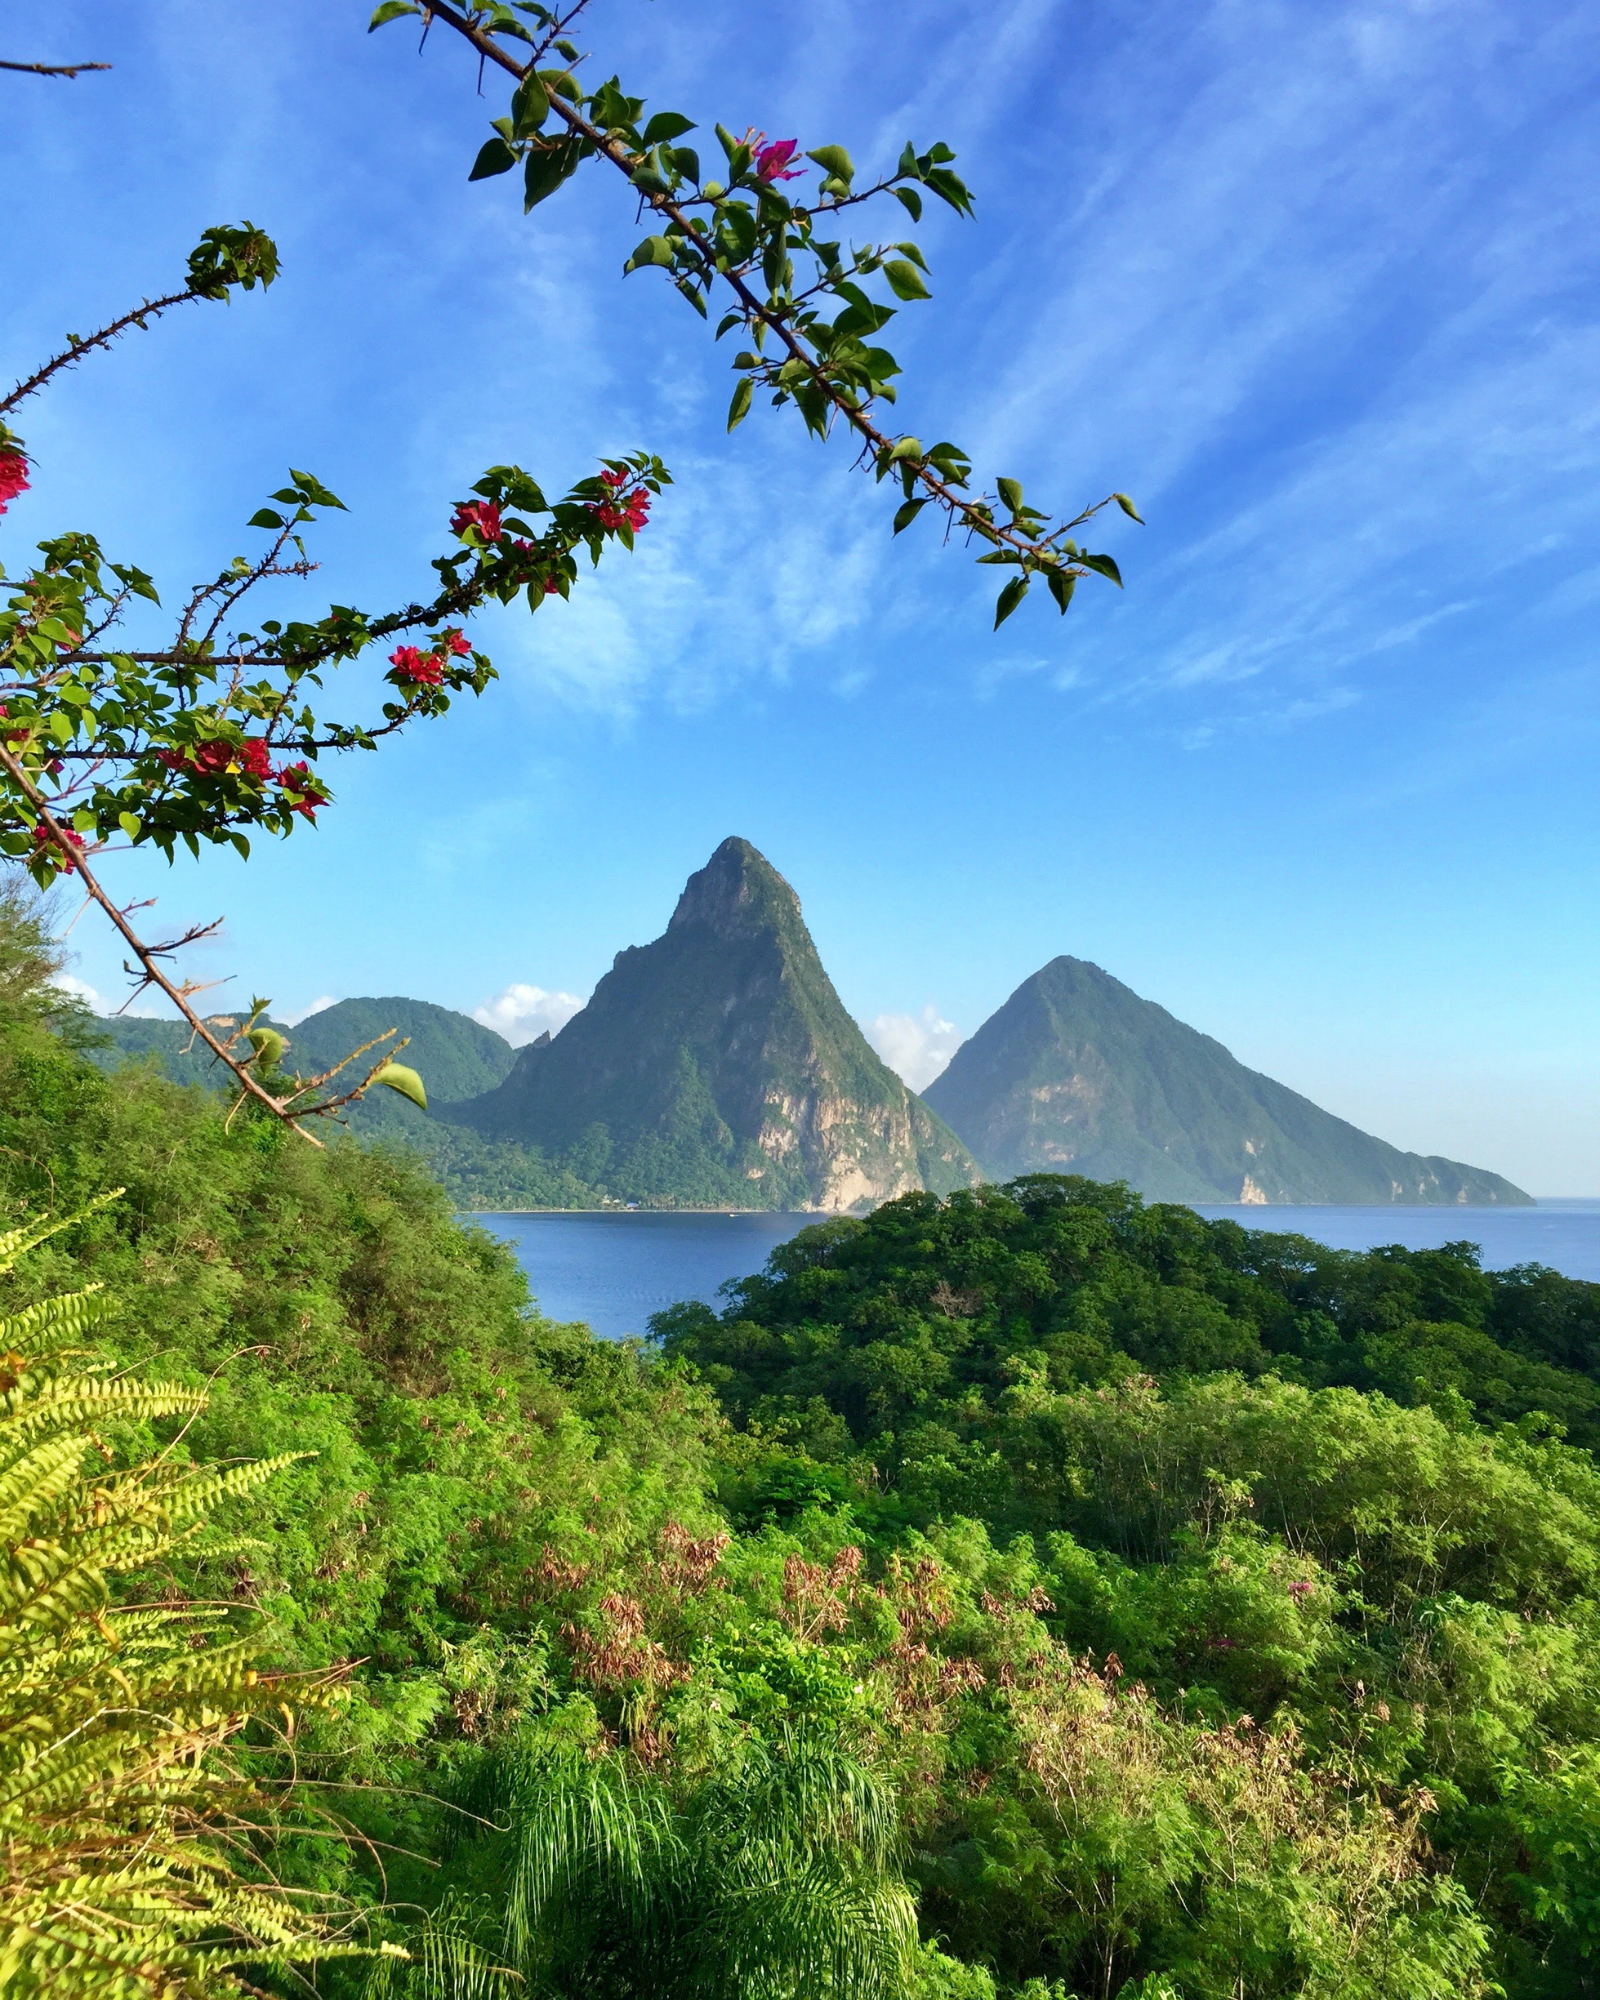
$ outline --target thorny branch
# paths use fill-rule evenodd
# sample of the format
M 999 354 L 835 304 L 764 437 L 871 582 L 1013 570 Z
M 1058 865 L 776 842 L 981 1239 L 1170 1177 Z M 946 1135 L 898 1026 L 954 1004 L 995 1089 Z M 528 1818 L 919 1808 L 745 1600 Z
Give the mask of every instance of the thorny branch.
M 0 415 L 7 414 L 59 371 L 75 364 L 95 349 L 107 347 L 131 326 L 145 328 L 149 319 L 175 306 L 207 296 L 199 288 L 192 286 L 154 301 L 147 300 L 86 339 L 71 338 L 68 347 L 45 363 L 35 374 L 18 383 L 0 403 Z
M 153 985 L 172 1003 L 197 1037 L 235 1078 L 243 1093 L 318 1148 L 324 1144 L 298 1122 L 306 1118 L 331 1115 L 362 1096 L 406 1041 L 396 1042 L 354 1087 L 318 1102 L 296 1103 L 297 1099 L 309 1096 L 360 1057 L 398 1032 L 392 1029 L 364 1045 L 332 1068 L 302 1083 L 281 1099 L 268 1090 L 251 1071 L 259 1056 L 240 1057 L 234 1053 L 238 1033 L 223 1040 L 189 1002 L 199 987 L 191 981 L 176 985 L 163 970 L 158 960 L 210 933 L 216 925 L 200 926 L 167 945 L 146 945 L 133 930 L 126 912 L 108 895 L 89 868 L 83 848 L 58 821 L 10 748 L 0 739 L 0 765 L 37 814 L 39 824 L 63 858 L 64 871 L 78 874 L 87 897 L 102 910 L 137 958 L 143 973 L 137 992 Z
M 773 334 L 837 416 L 842 417 L 861 440 L 861 460 L 872 459 L 910 477 L 951 519 L 985 542 L 1012 550 L 1018 556 L 1067 570 L 1068 556 L 1051 545 L 1101 512 L 1116 497 L 1131 514 L 1133 508 L 1122 496 L 1112 496 L 1086 507 L 1041 542 L 1016 526 L 996 523 L 983 499 L 967 499 L 923 457 L 906 455 L 900 441 L 882 430 L 851 395 L 839 387 L 789 324 L 786 312 L 776 311 L 756 293 L 737 270 L 717 268 L 712 249 L 693 227 L 686 203 L 669 194 L 641 187 L 635 177 L 639 156 L 588 119 L 556 90 L 548 91 L 548 104 L 574 137 L 588 143 L 626 178 L 642 204 L 681 229 L 685 244 L 698 253 L 706 284 L 720 277 L 736 294 L 746 319 Z M 463 37 L 480 55 L 520 82 L 535 74 L 539 53 L 553 45 L 561 30 L 552 26 L 526 63 L 520 62 L 495 41 L 492 34 L 444 0 L 422 0 L 421 11 L 426 24 L 437 18 Z M 855 205 L 888 184 L 809 205 L 812 213 Z
M 74 81 L 80 73 L 96 71 L 109 71 L 112 67 L 110 63 L 90 62 L 68 65 L 51 65 L 0 60 L 0 70 L 54 77 L 64 77 Z

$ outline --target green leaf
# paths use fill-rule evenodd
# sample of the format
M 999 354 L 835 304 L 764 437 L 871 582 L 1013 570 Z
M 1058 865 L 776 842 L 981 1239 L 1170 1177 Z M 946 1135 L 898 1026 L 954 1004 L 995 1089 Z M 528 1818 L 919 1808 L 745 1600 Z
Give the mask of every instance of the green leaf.
M 249 520 L 247 524 L 254 527 L 272 530 L 282 529 L 286 524 L 282 516 L 269 508 L 261 508 Z
M 661 112 L 652 116 L 643 130 L 643 143 L 648 148 L 663 142 L 668 142 L 694 129 L 696 123 L 677 112 Z
M 893 259 L 883 265 L 884 274 L 895 295 L 903 301 L 931 299 L 931 294 L 921 274 L 913 264 L 903 259 Z
M 829 144 L 812 150 L 805 156 L 822 167 L 828 175 L 843 182 L 848 186 L 853 180 L 855 169 L 849 153 L 841 146 Z
M 736 386 L 730 405 L 727 426 L 729 433 L 742 421 L 749 411 L 752 402 L 753 388 L 750 378 L 744 377 Z
M 1029 577 L 1019 576 L 1008 583 L 1002 590 L 997 601 L 994 629 L 998 628 L 1011 614 L 1026 594 L 1029 586 Z
M 926 274 L 928 268 L 924 258 L 919 248 L 914 242 L 904 241 L 893 245 L 920 270 Z
M 312 474 L 291 467 L 291 477 L 299 488 L 299 497 L 312 504 L 339 509 L 345 512 L 344 504 Z M 273 496 L 282 499 L 283 494 Z
M 426 1091 L 422 1080 L 414 1069 L 391 1061 L 385 1064 L 377 1073 L 372 1081 L 398 1091 L 425 1111 L 427 1107 Z
M 919 459 L 923 456 L 920 442 L 917 438 L 908 436 L 901 439 L 894 445 L 889 455 L 889 463 L 893 463 L 909 459 Z
M 536 146 L 528 153 L 524 165 L 524 208 L 526 212 L 553 194 L 561 184 L 575 172 L 580 158 L 578 138 L 570 137 L 559 143 L 546 142 Z
M 1020 483 L 1014 479 L 1002 477 L 997 482 L 997 487 L 1000 498 L 1014 516 L 1022 510 L 1023 500 L 1023 490 Z
M 1114 559 L 1107 555 L 1080 552 L 1075 559 L 1085 567 L 1107 578 L 1121 588 L 1122 582 L 1119 569 Z
M 915 189 L 904 187 L 895 187 L 892 192 L 908 211 L 914 222 L 921 222 L 923 211 L 923 203 L 920 195 Z
M 370 19 L 368 29 L 369 33 L 397 18 L 419 13 L 421 8 L 410 0 L 383 0 Z
M 510 171 L 517 163 L 516 156 L 504 139 L 497 135 L 486 142 L 481 149 L 468 176 L 470 183 Z
M 1112 497 L 1126 515 L 1143 525 L 1143 521 L 1130 497 L 1126 493 L 1116 492 Z
M 541 129 L 549 113 L 549 95 L 537 75 L 527 75 L 512 96 L 512 124 L 515 135 L 519 137 L 531 136 Z
M 669 149 L 671 161 L 676 172 L 697 186 L 700 181 L 700 163 L 698 153 L 695 149 L 687 147 Z
M 625 274 L 641 267 L 656 266 L 671 267 L 674 260 L 673 246 L 665 236 L 651 235 L 641 242 L 624 266 Z
M 929 502 L 927 498 L 916 498 L 904 502 L 896 512 L 893 522 L 893 532 L 897 535 L 912 523 L 918 514 Z
M 1060 610 L 1064 614 L 1070 605 L 1075 589 L 1076 577 L 1072 572 L 1050 571 L 1047 577 L 1048 586 Z
M 255 1050 L 261 1066 L 265 1068 L 278 1068 L 287 1045 L 285 1038 L 275 1030 L 260 1027 L 249 1030 L 247 1039 Z
M 137 840 L 142 830 L 141 823 L 135 815 L 127 812 L 123 812 L 118 815 L 118 823 L 122 830 L 130 839 Z

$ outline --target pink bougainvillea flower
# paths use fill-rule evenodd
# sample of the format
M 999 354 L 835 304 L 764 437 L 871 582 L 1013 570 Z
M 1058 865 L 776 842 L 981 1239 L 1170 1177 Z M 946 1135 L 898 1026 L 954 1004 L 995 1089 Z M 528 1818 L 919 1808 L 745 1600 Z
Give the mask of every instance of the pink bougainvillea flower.
M 798 149 L 798 140 L 786 139 L 758 146 L 755 151 L 754 160 L 758 177 L 768 183 L 802 177 L 804 168 L 790 168 L 789 163 Z
M 4 513 L 10 501 L 29 488 L 30 483 L 26 475 L 28 462 L 24 454 L 12 447 L 0 447 L 0 513 Z
M 459 536 L 464 536 L 469 529 L 475 529 L 486 543 L 498 541 L 502 531 L 500 510 L 495 503 L 486 500 L 459 504 L 451 518 L 451 531 Z
M 270 749 L 265 738 L 246 738 L 241 746 L 238 761 L 246 775 L 264 783 L 272 774 Z
M 395 672 L 389 677 L 398 682 L 427 686 L 442 685 L 443 661 L 439 654 L 425 654 L 415 646 L 401 646 L 390 656 Z

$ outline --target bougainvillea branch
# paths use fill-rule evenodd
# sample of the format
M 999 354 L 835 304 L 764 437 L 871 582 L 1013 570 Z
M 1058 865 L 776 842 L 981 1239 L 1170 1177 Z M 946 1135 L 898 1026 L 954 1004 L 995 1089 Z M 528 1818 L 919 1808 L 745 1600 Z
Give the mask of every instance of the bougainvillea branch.
M 49 77 L 63 77 L 73 81 L 82 73 L 111 70 L 112 64 L 100 62 L 88 62 L 64 65 L 54 65 L 0 60 L 0 70 L 39 75 Z
M 337 604 L 316 621 L 261 620 L 255 632 L 235 623 L 242 602 L 264 583 L 305 579 L 315 570 L 300 531 L 340 501 L 311 473 L 297 470 L 248 523 L 269 538 L 255 558 L 236 557 L 183 601 L 171 639 L 162 647 L 113 648 L 112 631 L 139 601 L 160 604 L 154 581 L 139 568 L 110 561 L 93 536 L 71 532 L 38 544 L 43 561 L 13 583 L 0 613 L 0 853 L 24 864 L 41 885 L 75 874 L 133 952 L 136 990 L 159 989 L 252 1101 L 290 1123 L 332 1114 L 379 1081 L 426 1103 L 422 1081 L 392 1060 L 397 1042 L 349 1089 L 323 1089 L 367 1049 L 311 1080 L 281 1075 L 282 1038 L 262 1021 L 267 1002 L 257 1002 L 243 1028 L 224 1039 L 191 1005 L 198 986 L 168 976 L 160 962 L 205 932 L 153 946 L 141 939 L 87 864 L 112 841 L 153 847 L 165 856 L 226 841 L 247 857 L 253 832 L 287 836 L 333 802 L 316 763 L 325 752 L 370 748 L 414 722 L 443 716 L 460 693 L 482 694 L 496 672 L 462 627 L 479 607 L 525 595 L 530 612 L 576 587 L 581 552 L 595 565 L 611 542 L 631 549 L 669 475 L 658 458 L 638 453 L 607 461 L 553 503 L 519 466 L 493 466 L 452 509 L 431 595 L 377 614 Z M 0 407 L 0 514 L 29 485 L 27 448 L 3 417 L 70 364 L 173 305 L 271 285 L 278 271 L 272 240 L 248 225 L 208 230 L 190 260 L 187 287 L 121 316 L 88 340 L 77 340 L 19 385 Z M 336 669 L 398 638 L 368 712 L 329 718 L 311 704 Z
M 963 216 L 971 214 L 972 196 L 953 170 L 954 153 L 942 143 L 920 153 L 908 143 L 893 172 L 860 189 L 847 150 L 829 143 L 800 154 L 799 141 L 716 127 L 726 179 L 705 178 L 697 150 L 678 143 L 695 123 L 678 112 L 658 112 L 643 124 L 644 100 L 625 95 L 617 77 L 587 91 L 573 74 L 582 56 L 563 34 L 578 10 L 560 16 L 544 6 L 495 0 L 385 0 L 369 23 L 374 29 L 407 14 L 446 24 L 478 52 L 517 81 L 508 116 L 496 120 L 468 178 L 484 179 L 522 167 L 525 210 L 547 199 L 589 158 L 603 158 L 626 178 L 640 205 L 660 227 L 636 247 L 624 270 L 660 268 L 703 318 L 721 286 L 732 298 L 715 336 L 743 327 L 753 346 L 737 354 L 728 429 L 743 421 L 758 388 L 798 408 L 810 432 L 822 438 L 841 423 L 858 439 L 862 461 L 902 489 L 893 527 L 900 534 L 929 504 L 984 549 L 976 560 L 1015 571 L 999 593 L 994 624 L 1002 624 L 1040 577 L 1064 613 L 1080 577 L 1093 572 L 1121 585 L 1114 558 L 1080 548 L 1074 533 L 1111 504 L 1140 519 L 1129 496 L 1116 492 L 1057 522 L 1026 503 L 1019 481 L 1000 477 L 994 496 L 970 492 L 971 460 L 952 442 L 925 447 L 917 437 L 884 428 L 875 407 L 894 403 L 898 363 L 876 340 L 898 309 L 866 288 L 878 276 L 899 303 L 929 299 L 926 261 L 915 243 L 901 239 L 848 247 L 825 236 L 842 214 L 884 197 L 895 199 L 915 223 L 929 193 Z M 790 197 L 781 185 L 805 176 L 808 161 L 821 175 L 814 195 Z M 796 284 L 796 258 L 809 260 L 809 280 Z M 539 67 L 552 51 L 564 66 Z
M 234 284 L 247 290 L 271 285 L 278 269 L 277 248 L 266 235 L 247 222 L 236 228 L 223 227 L 207 230 L 189 259 L 187 286 L 156 300 L 146 300 L 87 338 L 69 337 L 68 346 L 0 399 L 1 419 L 61 370 L 71 367 L 95 350 L 107 347 L 132 326 L 144 330 L 152 319 L 185 302 L 224 300 Z

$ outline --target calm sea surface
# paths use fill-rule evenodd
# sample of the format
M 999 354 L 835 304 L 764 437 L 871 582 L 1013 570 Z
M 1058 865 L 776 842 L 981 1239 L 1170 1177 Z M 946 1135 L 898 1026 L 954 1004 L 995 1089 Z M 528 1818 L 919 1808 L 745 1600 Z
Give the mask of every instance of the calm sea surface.
M 604 1336 L 645 1333 L 649 1315 L 678 1300 L 696 1298 L 714 1304 L 722 1282 L 759 1271 L 771 1249 L 818 1218 L 793 1214 L 635 1213 L 486 1213 L 474 1218 L 516 1248 L 541 1309 L 554 1320 L 583 1320 Z M 1234 1219 L 1248 1227 L 1303 1234 L 1334 1247 L 1360 1249 L 1388 1243 L 1423 1249 L 1465 1239 L 1479 1244 L 1486 1269 L 1532 1262 L 1546 1264 L 1572 1277 L 1600 1281 L 1600 1199 L 1542 1201 L 1535 1208 L 1250 1206 L 1205 1207 L 1200 1214 Z

